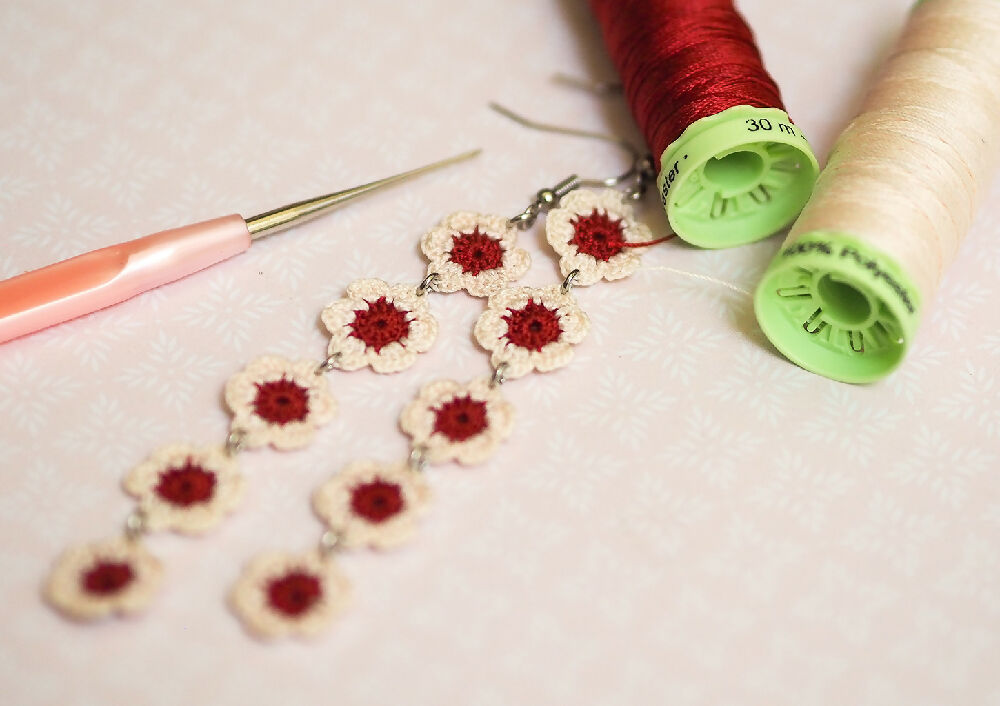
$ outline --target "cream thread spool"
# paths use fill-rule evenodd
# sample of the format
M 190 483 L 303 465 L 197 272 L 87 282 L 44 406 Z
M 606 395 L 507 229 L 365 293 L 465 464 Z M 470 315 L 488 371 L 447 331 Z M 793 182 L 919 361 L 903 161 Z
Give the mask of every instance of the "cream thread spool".
M 924 305 L 931 300 L 972 221 L 980 192 L 987 186 L 1000 154 L 1000 0 L 924 0 L 915 7 L 897 47 L 871 90 L 859 115 L 839 138 L 811 198 L 755 293 L 755 310 L 762 329 L 775 346 L 792 361 L 809 370 L 845 382 L 870 382 L 886 376 L 901 362 L 918 327 Z

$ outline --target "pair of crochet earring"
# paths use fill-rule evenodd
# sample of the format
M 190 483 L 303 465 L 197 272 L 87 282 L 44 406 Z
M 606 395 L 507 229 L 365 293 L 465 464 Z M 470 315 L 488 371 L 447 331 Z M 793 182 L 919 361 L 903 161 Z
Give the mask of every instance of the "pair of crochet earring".
M 384 549 L 401 544 L 411 536 L 430 496 L 424 470 L 430 465 L 455 461 L 467 465 L 484 462 L 511 432 L 515 412 L 499 390 L 506 381 L 566 365 L 589 330 L 589 320 L 572 295 L 572 287 L 628 277 L 640 266 L 637 248 L 655 243 L 647 227 L 635 221 L 629 201 L 640 198 L 653 176 L 650 160 L 622 141 L 612 140 L 630 150 L 634 161 L 626 173 L 606 180 L 585 180 L 572 176 L 537 194 L 535 201 L 514 218 L 465 212 L 453 213 L 421 238 L 420 248 L 429 261 L 426 278 L 418 285 L 390 284 L 378 279 L 361 279 L 347 286 L 346 296 L 328 305 L 320 315 L 331 336 L 326 358 L 321 362 L 266 356 L 254 360 L 226 383 L 225 400 L 234 417 L 224 446 L 200 447 L 183 444 L 162 447 L 129 473 L 123 485 L 138 501 L 121 537 L 68 550 L 58 561 L 44 589 L 51 604 L 68 616 L 84 620 L 137 612 L 147 607 L 161 579 L 161 566 L 140 541 L 146 532 L 165 530 L 197 535 L 215 527 L 238 503 L 243 482 L 236 468 L 236 456 L 243 450 L 270 445 L 283 451 L 304 447 L 337 410 L 324 374 L 368 367 L 381 374 L 403 371 L 431 346 L 439 329 L 427 301 L 427 293 L 464 291 L 489 300 L 474 329 L 475 338 L 490 354 L 492 375 L 465 382 L 444 379 L 428 382 L 402 412 L 399 426 L 412 439 L 410 457 L 396 462 L 353 461 L 314 492 L 313 507 L 325 526 L 316 549 L 302 553 L 265 553 L 248 563 L 230 595 L 230 604 L 250 631 L 261 637 L 318 633 L 345 605 L 351 590 L 335 561 L 337 552 L 361 548 Z M 544 288 L 511 287 L 530 267 L 528 252 L 517 247 L 518 232 L 529 228 L 546 212 L 546 238 L 558 255 L 563 281 Z M 533 123 L 494 105 L 507 116 L 532 128 L 601 139 L 605 136 Z

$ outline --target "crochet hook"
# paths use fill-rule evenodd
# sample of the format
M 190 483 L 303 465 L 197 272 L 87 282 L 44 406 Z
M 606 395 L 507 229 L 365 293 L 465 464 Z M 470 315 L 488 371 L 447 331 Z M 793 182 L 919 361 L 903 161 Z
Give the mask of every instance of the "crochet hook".
M 4 342 L 118 303 L 146 291 L 176 280 L 246 251 L 254 241 L 325 214 L 348 201 L 373 191 L 478 155 L 478 149 L 376 181 L 277 208 L 246 219 L 235 214 L 156 233 L 80 255 L 0 282 L 0 343 Z

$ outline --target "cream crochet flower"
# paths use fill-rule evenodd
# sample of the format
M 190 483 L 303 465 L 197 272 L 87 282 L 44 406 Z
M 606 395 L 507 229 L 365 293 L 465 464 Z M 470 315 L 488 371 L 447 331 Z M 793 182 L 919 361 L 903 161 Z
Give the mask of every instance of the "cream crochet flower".
M 305 360 L 294 362 L 275 356 L 264 356 L 251 361 L 245 369 L 228 380 L 225 390 L 225 399 L 234 416 L 232 429 L 243 434 L 244 443 L 251 448 L 271 444 L 276 448 L 286 450 L 305 446 L 311 441 L 317 427 L 331 420 L 336 412 L 336 403 L 329 392 L 326 379 L 317 373 L 317 362 Z
M 338 545 L 346 548 L 367 547 L 381 549 L 396 546 L 408 540 L 414 532 L 419 518 L 426 506 L 429 490 L 418 472 L 412 470 L 404 463 L 385 465 L 372 461 L 361 460 L 350 464 L 336 476 L 318 488 L 313 497 L 313 504 L 316 512 L 338 538 Z
M 572 346 L 583 340 L 589 329 L 589 319 L 568 293 L 563 292 L 559 284 L 542 289 L 525 287 L 504 290 L 490 298 L 487 310 L 481 315 L 474 328 L 475 337 L 482 346 L 492 352 L 491 361 L 494 368 L 505 364 L 504 373 L 505 378 L 516 378 L 535 370 L 546 372 L 566 365 L 573 356 Z
M 183 443 L 159 448 L 145 461 L 133 469 L 124 480 L 125 490 L 137 498 L 148 528 L 154 530 L 172 530 L 189 534 L 202 533 L 217 525 L 224 516 L 232 511 L 242 496 L 243 483 L 235 462 L 223 448 L 197 448 Z
M 259 555 L 248 564 L 230 593 L 230 604 L 249 631 L 260 637 L 271 638 L 289 635 L 312 636 L 322 631 L 333 618 L 344 610 L 350 599 L 350 585 L 333 563 L 318 552 L 299 554 L 272 552 Z
M 453 292 L 463 288 L 475 296 L 487 296 L 502 290 L 507 283 L 519 279 L 530 268 L 530 257 L 526 251 L 516 247 L 517 229 L 504 217 L 493 215 L 484 215 L 468 212 L 457 212 L 446 217 L 439 226 L 424 235 L 421 241 L 421 249 L 429 261 L 428 274 L 436 273 L 435 288 L 443 292 Z
M 560 205 L 547 214 L 545 227 L 547 240 L 560 256 L 559 265 L 564 277 L 574 270 L 580 271 L 573 283 L 580 285 L 590 285 L 602 280 L 615 280 L 627 277 L 634 273 L 640 265 L 640 255 L 628 243 L 645 243 L 652 239 L 651 230 L 634 219 L 632 206 L 624 202 L 622 193 L 611 189 L 596 191 L 580 189 L 570 193 L 562 199 Z
M 502 396 L 498 388 L 492 387 L 487 377 L 463 384 L 450 380 L 433 381 L 422 388 L 417 397 L 403 411 L 400 421 L 402 430 L 412 437 L 414 446 L 423 448 L 428 460 L 434 463 L 456 460 L 464 465 L 484 462 L 510 434 L 513 427 L 514 409 Z
M 391 373 L 401 371 L 414 363 L 418 354 L 428 350 L 436 337 L 438 328 L 437 321 L 431 314 L 425 297 L 417 296 L 417 287 L 406 285 L 390 285 L 380 279 L 362 279 L 349 284 L 346 297 L 329 304 L 323 311 L 321 317 L 331 336 L 328 353 L 335 357 L 334 365 L 344 370 L 354 370 L 370 365 L 376 373 Z
M 160 563 L 137 542 L 121 538 L 68 549 L 58 560 L 46 584 L 45 595 L 52 605 L 69 617 L 82 620 L 92 620 L 115 614 L 127 615 L 141 611 L 147 607 L 159 586 L 161 571 Z

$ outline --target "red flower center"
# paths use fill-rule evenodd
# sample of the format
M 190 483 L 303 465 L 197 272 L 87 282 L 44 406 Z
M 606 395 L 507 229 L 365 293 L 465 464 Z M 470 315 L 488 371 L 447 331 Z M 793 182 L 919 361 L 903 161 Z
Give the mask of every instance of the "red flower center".
M 408 312 L 399 308 L 382 296 L 373 302 L 366 302 L 369 308 L 354 310 L 355 318 L 349 325 L 352 330 L 350 335 L 363 341 L 367 347 L 372 348 L 377 354 L 384 347 L 394 342 L 401 341 L 408 335 L 410 328 L 410 322 L 407 318 Z
M 475 276 L 484 271 L 496 269 L 502 266 L 504 251 L 499 240 L 480 232 L 478 226 L 471 232 L 454 235 L 452 239 L 452 247 L 449 255 L 451 260 L 461 266 L 463 272 Z
M 351 502 L 351 508 L 354 514 L 374 523 L 380 523 L 398 514 L 404 509 L 405 503 L 401 487 L 396 483 L 377 478 L 371 481 L 357 485 L 352 489 Z
M 108 596 L 119 592 L 132 582 L 135 577 L 134 571 L 129 562 L 108 560 L 101 560 L 92 566 L 81 575 L 81 587 L 88 593 L 103 596 Z
M 189 458 L 182 467 L 170 468 L 160 473 L 158 482 L 154 489 L 155 493 L 162 499 L 174 505 L 185 507 L 209 501 L 213 497 L 217 479 L 215 473 L 206 470 Z
M 304 420 L 309 413 L 309 398 L 307 389 L 290 380 L 283 378 L 262 383 L 256 383 L 257 393 L 253 403 L 255 412 L 259 417 L 272 424 L 282 425 L 292 422 Z
M 322 597 L 323 593 L 320 580 L 312 574 L 302 570 L 293 570 L 288 573 L 269 582 L 266 589 L 269 603 L 271 607 L 289 617 L 298 617 L 310 610 Z
M 470 395 L 453 398 L 435 410 L 434 432 L 442 434 L 452 442 L 462 442 L 481 433 L 488 427 L 485 402 L 471 399 Z
M 508 327 L 506 338 L 514 345 L 531 350 L 540 351 L 546 345 L 558 340 L 562 332 L 556 309 L 550 309 L 543 305 L 532 300 L 519 310 L 508 309 L 509 315 L 502 317 Z
M 624 230 L 620 219 L 612 219 L 605 213 L 601 213 L 595 208 L 589 216 L 578 216 L 570 222 L 574 229 L 574 236 L 568 243 L 575 245 L 578 251 L 605 262 L 622 251 L 625 247 Z

